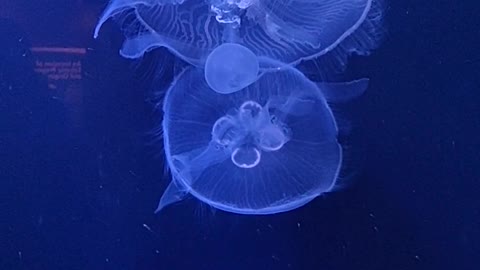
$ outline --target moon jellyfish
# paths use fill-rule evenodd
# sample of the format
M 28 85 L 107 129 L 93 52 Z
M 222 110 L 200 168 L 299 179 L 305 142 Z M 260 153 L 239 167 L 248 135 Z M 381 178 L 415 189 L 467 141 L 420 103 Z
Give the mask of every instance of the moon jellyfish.
M 179 57 L 193 65 L 203 68 L 207 59 L 214 57 L 216 48 L 225 43 L 236 43 L 246 48 L 259 58 L 274 59 L 283 63 L 296 64 L 302 60 L 313 59 L 329 53 L 337 62 L 344 63 L 351 53 L 366 54 L 378 45 L 377 37 L 382 10 L 378 0 L 111 0 L 96 26 L 94 37 L 98 36 L 101 27 L 109 18 L 114 17 L 120 22 L 126 39 L 120 52 L 125 58 L 140 58 L 145 52 L 158 47 L 165 47 Z M 219 58 L 215 63 L 224 66 L 228 66 Z M 261 69 L 268 68 L 260 65 Z
M 228 94 L 239 90 L 247 86 L 256 80 L 259 69 L 259 64 L 256 55 L 245 47 L 234 43 L 225 43 L 216 48 L 207 58 L 205 66 L 205 79 L 211 89 L 219 93 Z
M 284 65 L 279 68 L 265 73 L 254 82 L 239 91 L 224 94 L 212 90 L 201 69 L 190 67 L 178 75 L 165 96 L 163 128 L 165 153 L 172 176 L 172 180 L 159 202 L 157 212 L 166 206 L 181 200 L 188 194 L 215 208 L 234 213 L 258 215 L 279 213 L 301 207 L 321 194 L 331 191 L 335 187 L 342 164 L 342 148 L 337 140 L 338 128 L 329 104 L 330 102 L 343 101 L 362 94 L 367 87 L 366 79 L 347 83 L 314 83 L 293 67 Z
M 366 55 L 379 44 L 382 13 L 381 0 L 111 0 L 96 26 L 94 36 L 98 36 L 101 26 L 112 17 L 122 26 L 125 39 L 119 54 L 127 58 L 139 58 L 152 49 L 163 47 L 190 65 L 177 75 L 167 92 L 163 105 L 164 117 L 162 125 L 166 159 L 172 175 L 172 180 L 160 200 L 157 212 L 168 205 L 179 201 L 189 194 L 212 207 L 230 212 L 244 214 L 272 214 L 292 210 L 306 204 L 318 196 L 334 189 L 342 163 L 342 148 L 337 139 L 339 129 L 329 104 L 345 101 L 362 94 L 367 86 L 368 80 L 364 79 L 345 83 L 315 83 L 296 68 L 308 71 L 308 64 L 296 65 L 305 60 L 316 65 L 315 72 L 342 71 L 350 54 Z M 309 78 L 319 77 L 318 74 L 308 74 Z

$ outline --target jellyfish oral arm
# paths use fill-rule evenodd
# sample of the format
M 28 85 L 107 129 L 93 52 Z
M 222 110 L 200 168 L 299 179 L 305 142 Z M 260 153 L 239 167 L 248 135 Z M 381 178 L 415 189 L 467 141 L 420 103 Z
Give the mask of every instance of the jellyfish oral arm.
M 169 205 L 180 201 L 183 200 L 188 193 L 187 188 L 181 185 L 181 183 L 174 179 L 173 179 L 168 186 L 161 198 L 157 207 L 154 213 L 158 213 L 167 206 Z
M 312 94 L 308 95 L 308 94 L 304 92 L 302 93 L 296 93 L 292 94 L 287 97 L 282 96 L 270 97 L 268 106 L 277 110 L 281 111 L 282 113 L 296 116 L 300 116 L 308 114 L 313 110 L 316 102 L 316 98 Z
M 177 202 L 183 200 L 188 193 L 185 183 L 189 186 L 193 185 L 203 171 L 209 167 L 222 162 L 231 156 L 225 154 L 213 141 L 207 148 L 202 151 L 193 151 L 172 157 L 172 161 L 177 163 L 180 168 L 178 172 L 173 172 L 173 179 L 162 196 L 155 212 L 156 214 L 166 206 Z M 195 156 L 195 152 L 200 154 Z
M 210 142 L 208 146 L 201 152 L 197 151 L 191 151 L 199 154 L 196 155 L 191 153 L 187 153 L 180 155 L 172 157 L 174 162 L 182 163 L 179 165 L 178 177 L 182 180 L 189 183 L 191 185 L 195 183 L 195 182 L 203 171 L 208 168 L 222 162 L 230 157 L 230 153 L 225 149 L 214 142 Z
M 323 95 L 327 102 L 338 103 L 347 102 L 360 96 L 363 95 L 367 88 L 369 83 L 369 79 L 365 78 L 361 79 L 348 82 L 334 83 L 317 83 L 318 88 L 320 89 Z

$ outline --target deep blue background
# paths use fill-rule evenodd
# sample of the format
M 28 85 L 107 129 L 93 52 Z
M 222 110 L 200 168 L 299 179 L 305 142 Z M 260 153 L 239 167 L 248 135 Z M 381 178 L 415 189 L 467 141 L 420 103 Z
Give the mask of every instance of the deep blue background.
M 387 36 L 380 48 L 368 58 L 354 58 L 349 65 L 348 76 L 372 78 L 367 94 L 355 103 L 355 130 L 362 136 L 361 162 L 353 161 L 346 169 L 346 175 L 355 174 L 351 188 L 317 199 L 299 210 L 272 216 L 243 216 L 214 211 L 191 199 L 170 207 L 159 215 L 153 215 L 159 196 L 166 186 L 168 177 L 164 174 L 160 143 L 155 141 L 149 133 L 159 122 L 160 116 L 153 111 L 152 82 L 157 90 L 168 84 L 169 74 L 155 81 L 153 75 L 165 53 L 162 49 L 151 53 L 140 63 L 129 62 L 116 54 L 123 38 L 114 24 L 108 25 L 99 40 L 91 40 L 89 32 L 75 33 L 76 16 L 82 12 L 94 19 L 103 7 L 103 1 L 46 1 L 36 5 L 28 1 L 18 1 L 20 13 L 14 13 L 13 22 L 0 20 L 0 269 L 180 269 L 256 269 L 396 270 L 407 269 L 479 269 L 480 239 L 480 135 L 480 34 L 478 17 L 480 5 L 477 1 L 428 1 L 407 0 L 387 2 L 386 18 Z M 31 43 L 89 46 L 84 68 L 84 126 L 74 128 L 65 116 L 65 105 L 48 95 L 46 83 L 34 75 L 28 49 Z M 352 144 L 352 156 L 359 156 Z

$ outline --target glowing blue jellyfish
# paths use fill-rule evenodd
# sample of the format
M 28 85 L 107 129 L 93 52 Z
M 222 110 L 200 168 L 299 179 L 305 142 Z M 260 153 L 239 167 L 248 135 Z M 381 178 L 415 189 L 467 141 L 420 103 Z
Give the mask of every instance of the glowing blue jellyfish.
M 342 148 L 337 139 L 338 127 L 328 103 L 348 99 L 362 94 L 369 83 L 365 79 L 347 83 L 317 84 L 309 80 L 295 68 L 284 65 L 276 69 L 266 72 L 257 80 L 244 89 L 228 94 L 211 91 L 201 69 L 190 67 L 178 76 L 169 90 L 164 101 L 164 116 L 163 127 L 165 152 L 173 179 L 161 199 L 157 211 L 168 205 L 181 200 L 189 193 L 210 206 L 230 212 L 245 214 L 272 214 L 297 208 L 335 187 L 342 161 Z
M 318 70 L 332 69 L 341 71 L 352 53 L 365 55 L 378 46 L 381 15 L 380 0 L 111 0 L 94 31 L 97 38 L 101 27 L 108 19 L 114 17 L 119 21 L 126 38 L 120 52 L 125 58 L 138 58 L 148 51 L 162 46 L 191 65 L 176 77 L 165 98 L 163 128 L 166 157 L 173 179 L 159 202 L 158 211 L 190 194 L 209 205 L 230 212 L 246 214 L 272 214 L 297 208 L 335 187 L 342 162 L 342 149 L 337 140 L 338 128 L 328 103 L 352 98 L 361 94 L 366 89 L 367 80 L 333 84 L 312 82 L 294 66 L 302 61 L 315 59 Z
M 378 45 L 377 35 L 381 8 L 378 0 L 112 0 L 101 17 L 95 31 L 97 37 L 101 27 L 110 17 L 115 17 L 121 22 L 126 38 L 120 53 L 126 58 L 138 58 L 148 51 L 158 47 L 166 47 L 179 57 L 196 66 L 203 68 L 208 57 L 219 46 L 225 43 L 234 43 L 239 44 L 258 58 L 274 59 L 283 63 L 295 64 L 303 60 L 316 58 L 334 51 L 333 57 L 343 64 L 351 53 L 366 54 Z M 268 67 L 260 66 L 261 70 Z
M 217 92 L 226 94 L 235 92 L 249 85 L 255 81 L 259 75 L 259 62 L 257 57 L 250 50 L 245 47 L 235 43 L 225 43 L 214 49 L 214 50 L 207 58 L 205 66 L 205 78 L 210 88 Z

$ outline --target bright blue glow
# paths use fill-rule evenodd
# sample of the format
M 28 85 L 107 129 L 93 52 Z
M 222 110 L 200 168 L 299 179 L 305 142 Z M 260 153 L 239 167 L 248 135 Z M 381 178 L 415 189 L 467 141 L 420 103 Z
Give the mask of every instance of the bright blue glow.
M 259 73 L 259 63 L 256 56 L 247 48 L 241 45 L 233 43 L 225 43 L 216 48 L 207 58 L 205 66 L 205 78 L 210 88 L 219 93 L 228 94 L 240 90 L 254 82 L 257 78 Z
M 95 30 L 95 38 L 107 19 L 113 18 L 120 24 L 126 38 L 120 52 L 125 58 L 139 58 L 152 49 L 162 46 L 191 65 L 177 75 L 163 102 L 164 117 L 162 127 L 166 156 L 173 178 L 158 204 L 157 212 L 170 204 L 180 201 L 189 193 L 210 206 L 230 212 L 245 214 L 271 214 L 292 210 L 335 188 L 342 163 L 342 148 L 337 141 L 338 128 L 329 104 L 347 101 L 362 94 L 369 84 L 367 79 L 340 83 L 312 82 L 296 68 L 300 68 L 310 77 L 319 78 L 343 71 L 351 54 L 366 55 L 380 43 L 381 34 L 382 9 L 379 0 L 111 0 Z M 302 60 L 315 60 L 298 66 Z
M 163 125 L 165 152 L 173 177 L 171 185 L 164 194 L 159 204 L 158 211 L 167 205 L 182 199 L 189 193 L 211 206 L 230 212 L 246 214 L 270 214 L 287 211 L 301 206 L 323 193 L 331 191 L 335 185 L 342 162 L 342 149 L 337 140 L 337 126 L 326 97 L 333 100 L 357 96 L 364 92 L 367 85 L 366 80 L 326 85 L 313 83 L 297 70 L 288 66 L 284 66 L 274 71 L 267 72 L 256 81 L 240 91 L 228 94 L 222 94 L 211 90 L 200 69 L 189 68 L 178 76 L 168 92 L 164 104 L 164 120 Z
M 95 37 L 99 34 L 100 28 L 109 18 L 114 17 L 120 22 L 126 36 L 126 40 L 120 53 L 127 58 L 139 58 L 147 51 L 157 47 L 166 47 L 179 57 L 196 66 L 203 67 L 208 56 L 215 48 L 226 42 L 242 44 L 260 58 L 274 59 L 286 63 L 297 63 L 301 60 L 317 58 L 337 48 L 335 57 L 341 60 L 352 53 L 365 54 L 377 46 L 378 41 L 373 37 L 378 29 L 376 23 L 381 14 L 381 10 L 377 0 L 112 0 L 101 17 L 95 31 Z

